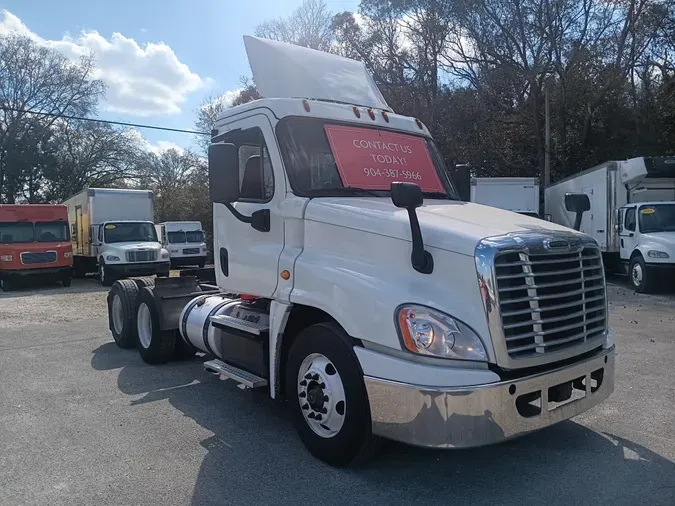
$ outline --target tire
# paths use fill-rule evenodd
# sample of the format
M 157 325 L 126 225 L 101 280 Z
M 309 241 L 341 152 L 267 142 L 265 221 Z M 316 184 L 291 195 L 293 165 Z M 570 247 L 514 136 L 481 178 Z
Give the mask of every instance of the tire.
M 137 332 L 137 348 L 143 360 L 147 363 L 153 365 L 162 364 L 167 362 L 174 356 L 176 348 L 177 335 L 177 330 L 161 331 L 159 324 L 159 317 L 152 289 L 147 287 L 140 290 L 139 294 L 136 324 Z
M 70 276 L 67 277 L 62 279 L 62 285 L 67 288 L 68 287 L 70 287 L 72 283 L 72 277 Z
M 108 270 L 105 265 L 103 261 L 99 261 L 99 279 L 102 286 L 110 286 L 115 282 L 110 275 Z
M 137 333 L 137 312 L 139 289 L 135 282 L 127 279 L 115 281 L 108 295 L 108 303 L 109 325 L 112 334 L 116 344 L 121 348 L 126 349 L 130 349 L 136 347 Z
M 652 293 L 654 286 L 653 276 L 649 272 L 642 256 L 640 255 L 636 255 L 631 260 L 629 268 L 629 277 L 632 285 L 636 293 Z
M 205 261 L 201 261 L 198 263 L 198 267 L 201 269 L 203 269 L 205 267 L 206 263 Z
M 15 289 L 14 282 L 8 278 L 3 278 L 1 279 L 0 280 L 0 288 L 5 292 L 10 292 L 14 290 Z
M 320 323 L 306 328 L 297 336 L 290 349 L 286 366 L 286 392 L 297 432 L 302 442 L 313 456 L 333 466 L 340 467 L 362 463 L 374 455 L 380 447 L 381 440 L 372 434 L 369 404 L 361 370 L 353 351 L 350 339 L 338 325 L 333 323 Z M 312 415 L 321 416 L 325 424 L 315 419 L 311 422 Z

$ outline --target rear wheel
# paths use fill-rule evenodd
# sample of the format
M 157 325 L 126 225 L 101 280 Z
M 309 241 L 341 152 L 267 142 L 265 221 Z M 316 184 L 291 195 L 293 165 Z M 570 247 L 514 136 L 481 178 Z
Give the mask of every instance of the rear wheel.
M 176 330 L 161 331 L 158 312 L 153 294 L 151 288 L 143 288 L 139 294 L 139 301 L 137 313 L 137 347 L 142 358 L 147 364 L 163 364 L 170 360 L 174 355 L 176 347 Z
M 301 332 L 294 341 L 290 350 L 286 370 L 286 393 L 290 403 L 297 432 L 304 445 L 314 456 L 333 466 L 353 465 L 368 459 L 379 449 L 380 439 L 372 435 L 370 409 L 361 371 L 348 336 L 338 325 L 331 323 L 321 323 L 309 327 Z
M 109 327 L 116 343 L 120 348 L 129 349 L 136 346 L 137 332 L 136 323 L 139 288 L 133 280 L 123 279 L 115 282 L 112 287 L 108 295 Z
M 62 283 L 64 287 L 70 287 L 72 283 L 72 276 L 70 275 L 68 275 L 62 279 Z

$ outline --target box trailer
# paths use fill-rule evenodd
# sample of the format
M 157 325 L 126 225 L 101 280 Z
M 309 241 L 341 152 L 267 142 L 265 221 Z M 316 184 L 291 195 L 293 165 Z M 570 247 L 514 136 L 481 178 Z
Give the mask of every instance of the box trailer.
M 589 235 L 597 241 L 605 259 L 605 266 L 611 271 L 629 274 L 634 288 L 638 291 L 646 291 L 658 284 L 662 274 L 671 272 L 675 264 L 675 163 L 675 157 L 639 157 L 620 161 L 609 161 L 556 182 L 545 189 L 546 207 L 554 222 L 569 227 L 573 226 L 575 216 L 565 210 L 564 197 L 569 193 L 580 193 L 588 195 L 591 209 L 582 216 L 580 231 Z
M 171 264 L 172 267 L 187 266 L 196 266 L 203 268 L 206 262 L 207 252 L 204 233 L 200 221 L 174 221 L 161 223 L 156 225 L 157 233 L 163 247 L 169 251 Z
M 511 211 L 534 217 L 539 217 L 539 203 L 540 195 L 538 178 L 524 177 L 489 177 L 485 178 L 471 178 L 470 187 L 470 201 L 477 203 Z
M 74 265 L 76 273 L 81 275 L 90 272 L 98 272 L 102 284 L 109 285 L 116 279 L 130 276 L 149 275 L 155 274 L 168 276 L 170 268 L 169 252 L 161 246 L 157 236 L 153 220 L 152 192 L 148 190 L 108 189 L 88 188 L 65 201 L 67 207 L 73 245 Z

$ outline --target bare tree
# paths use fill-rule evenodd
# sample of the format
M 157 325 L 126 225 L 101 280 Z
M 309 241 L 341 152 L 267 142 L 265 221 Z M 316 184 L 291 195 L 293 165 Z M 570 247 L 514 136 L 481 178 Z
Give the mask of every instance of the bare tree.
M 0 196 L 4 194 L 6 202 L 14 202 L 25 180 L 33 178 L 29 173 L 33 168 L 19 156 L 13 156 L 12 152 L 23 151 L 22 143 L 30 142 L 31 133 L 40 128 L 44 134 L 62 115 L 85 116 L 93 112 L 98 101 L 104 95 L 104 86 L 101 81 L 92 78 L 95 65 L 92 57 L 84 57 L 77 65 L 53 50 L 40 46 L 28 37 L 11 34 L 0 37 Z M 10 159 L 14 159 L 11 165 L 6 162 Z
M 257 27 L 255 31 L 256 36 L 295 44 L 324 51 L 330 51 L 333 44 L 333 33 L 331 26 L 332 14 L 323 0 L 306 0 L 287 18 L 280 18 L 264 22 Z

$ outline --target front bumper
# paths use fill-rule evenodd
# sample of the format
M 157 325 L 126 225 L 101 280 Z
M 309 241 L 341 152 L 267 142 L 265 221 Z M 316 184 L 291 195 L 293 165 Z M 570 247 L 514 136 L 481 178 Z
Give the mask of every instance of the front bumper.
M 170 268 L 170 261 L 166 261 L 162 262 L 144 262 L 124 264 L 106 264 L 105 266 L 108 271 L 110 276 L 115 277 L 146 276 L 146 275 L 161 274 L 168 275 Z
M 0 270 L 0 277 L 9 278 L 17 278 L 38 277 L 43 276 L 68 277 L 72 277 L 72 266 L 57 266 L 59 267 L 35 268 L 29 268 L 17 270 Z
M 448 448 L 476 447 L 496 443 L 541 429 L 580 414 L 606 399 L 614 391 L 614 374 L 615 356 L 613 347 L 582 362 L 551 371 L 515 380 L 475 386 L 455 388 L 427 387 L 401 383 L 365 376 L 365 382 L 370 404 L 373 433 L 386 438 L 424 447 Z M 551 388 L 560 385 L 568 386 L 573 381 L 581 389 L 573 388 L 573 400 L 557 405 L 552 401 L 561 390 Z M 540 391 L 539 410 L 526 402 L 536 396 Z

